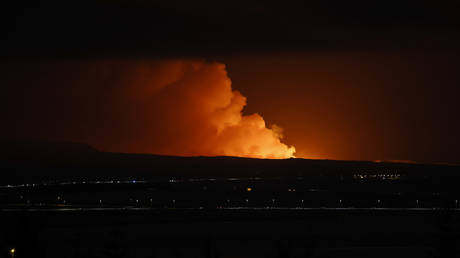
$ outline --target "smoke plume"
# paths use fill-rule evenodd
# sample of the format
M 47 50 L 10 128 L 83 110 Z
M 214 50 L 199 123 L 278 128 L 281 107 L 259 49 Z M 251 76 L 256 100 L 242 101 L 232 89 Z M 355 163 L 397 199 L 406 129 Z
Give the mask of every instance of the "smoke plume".
M 41 109 L 32 111 L 26 114 L 41 119 L 35 125 L 39 136 L 87 142 L 102 150 L 108 151 L 193 156 L 215 156 L 219 155 L 264 158 L 289 158 L 294 156 L 295 148 L 282 143 L 282 129 L 275 125 L 268 128 L 263 118 L 259 114 L 243 115 L 242 111 L 246 103 L 246 98 L 239 92 L 232 89 L 231 81 L 227 75 L 226 68 L 223 64 L 198 61 L 171 60 L 163 61 L 109 61 L 105 60 L 67 64 L 41 65 L 36 74 L 38 83 L 51 85 L 45 90 L 29 96 L 29 100 L 45 103 Z

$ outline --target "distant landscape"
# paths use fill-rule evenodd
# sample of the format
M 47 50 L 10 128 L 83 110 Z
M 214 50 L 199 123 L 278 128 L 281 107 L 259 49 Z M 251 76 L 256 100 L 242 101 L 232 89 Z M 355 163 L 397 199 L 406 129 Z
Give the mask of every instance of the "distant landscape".
M 73 143 L 23 142 L 2 144 L 0 199 L 0 214 L 1 218 L 0 249 L 6 253 L 12 245 L 23 252 L 21 257 L 104 257 L 222 257 L 332 257 L 339 253 L 347 257 L 363 257 L 378 252 L 383 256 L 404 257 L 415 254 L 421 258 L 452 251 L 459 236 L 451 230 L 458 227 L 457 216 L 460 206 L 460 190 L 455 182 L 459 179 L 459 166 L 448 165 L 296 159 L 270 160 L 230 157 L 182 157 L 100 152 L 85 144 Z M 447 241 L 437 242 L 439 237 L 443 237 Z

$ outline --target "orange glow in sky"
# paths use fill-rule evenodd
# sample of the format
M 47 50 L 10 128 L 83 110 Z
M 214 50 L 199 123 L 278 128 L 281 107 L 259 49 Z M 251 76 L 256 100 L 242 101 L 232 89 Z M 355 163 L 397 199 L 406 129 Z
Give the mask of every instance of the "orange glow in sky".
M 300 158 L 354 160 L 413 160 L 419 162 L 457 162 L 459 122 L 452 110 L 459 110 L 455 85 L 456 66 L 442 66 L 446 58 L 425 53 L 423 57 L 410 53 L 329 53 L 285 53 L 265 55 L 242 56 L 234 55 L 220 58 L 218 62 L 169 59 L 122 59 L 54 60 L 26 64 L 19 62 L 7 66 L 9 72 L 5 79 L 7 109 L 4 114 L 8 122 L 1 130 L 5 137 L 41 139 L 86 143 L 101 151 L 189 156 L 233 156 L 263 158 Z
M 295 148 L 282 143 L 283 131 L 280 127 L 275 125 L 267 126 L 262 116 L 256 113 L 245 115 L 241 114 L 246 104 L 246 98 L 238 91 L 233 90 L 231 81 L 227 74 L 226 68 L 224 64 L 199 61 L 181 61 L 161 61 L 144 63 L 128 64 L 121 62 L 101 64 L 95 68 L 108 72 L 107 76 L 117 76 L 119 82 L 121 81 L 117 103 L 129 108 L 120 112 L 132 116 L 126 120 L 133 120 L 132 129 L 136 134 L 129 138 L 124 135 L 112 146 L 105 144 L 101 145 L 114 151 L 190 156 L 232 156 L 262 158 L 294 158 Z

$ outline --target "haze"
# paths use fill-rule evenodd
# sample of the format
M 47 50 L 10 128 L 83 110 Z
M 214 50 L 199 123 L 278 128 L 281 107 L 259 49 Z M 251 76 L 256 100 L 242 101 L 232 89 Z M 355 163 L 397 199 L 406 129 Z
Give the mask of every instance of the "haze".
M 44 1 L 32 6 L 16 1 L 8 8 L 2 9 L 1 62 L 1 140 L 43 139 L 84 142 L 107 151 L 154 153 L 177 155 L 235 155 L 247 157 L 274 158 L 293 157 L 356 160 L 400 160 L 426 163 L 458 163 L 460 155 L 460 128 L 458 90 L 460 7 L 458 1 L 380 2 L 358 1 L 237 1 L 221 3 L 213 1 L 113 1 L 95 0 L 68 4 Z M 175 63 L 198 62 L 210 67 L 225 67 L 218 72 L 196 73 L 172 87 L 157 87 L 174 83 L 178 69 Z M 190 95 L 193 103 L 186 102 Z

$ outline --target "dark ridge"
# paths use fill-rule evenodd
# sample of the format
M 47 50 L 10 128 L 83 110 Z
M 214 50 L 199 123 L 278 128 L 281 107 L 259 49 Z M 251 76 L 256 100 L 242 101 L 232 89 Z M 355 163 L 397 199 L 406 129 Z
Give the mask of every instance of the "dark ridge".
M 1 148 L 0 169 L 2 173 L 0 177 L 0 185 L 49 181 L 82 180 L 120 180 L 124 179 L 153 180 L 163 180 L 171 178 L 184 179 L 188 178 L 261 177 L 316 177 L 320 176 L 331 177 L 349 176 L 355 173 L 378 172 L 378 173 L 395 172 L 406 175 L 413 175 L 419 177 L 430 177 L 433 181 L 446 180 L 450 177 L 459 175 L 459 166 L 424 164 L 392 163 L 364 161 L 317 160 L 303 159 L 292 159 L 276 160 L 230 157 L 186 157 L 138 154 L 99 152 L 86 144 L 58 142 L 37 142 L 29 142 L 2 144 Z

